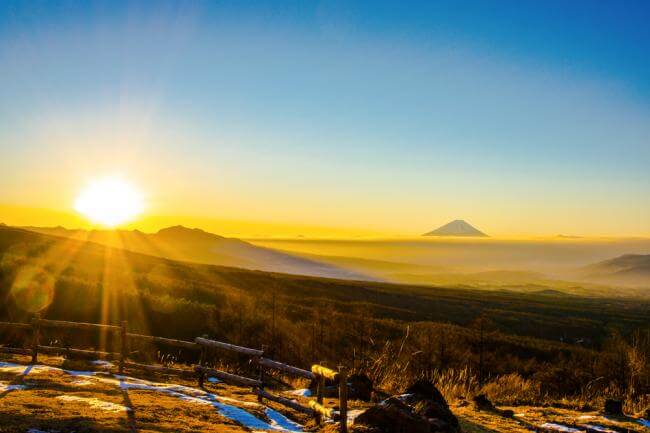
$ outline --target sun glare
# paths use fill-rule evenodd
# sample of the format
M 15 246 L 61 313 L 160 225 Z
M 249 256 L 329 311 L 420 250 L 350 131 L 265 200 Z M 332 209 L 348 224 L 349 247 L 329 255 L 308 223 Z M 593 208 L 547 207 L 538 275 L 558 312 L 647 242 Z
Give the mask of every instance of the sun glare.
M 75 203 L 75 210 L 82 214 L 94 223 L 103 225 L 109 227 L 113 227 L 122 224 L 131 220 L 143 211 L 143 201 L 140 193 L 129 184 L 118 178 L 105 178 L 90 183 L 85 187 L 78 197 Z

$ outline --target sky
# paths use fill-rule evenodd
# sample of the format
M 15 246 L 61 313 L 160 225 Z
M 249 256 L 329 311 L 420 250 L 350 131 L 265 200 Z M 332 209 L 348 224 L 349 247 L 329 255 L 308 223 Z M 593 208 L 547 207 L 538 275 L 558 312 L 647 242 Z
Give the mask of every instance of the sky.
M 145 200 L 144 213 L 126 226 L 151 231 L 172 223 L 196 226 L 221 234 L 244 236 L 416 236 L 455 219 L 464 219 L 493 236 L 583 235 L 588 236 L 650 236 L 650 25 L 650 3 L 643 1 L 577 1 L 275 2 L 218 1 L 148 2 L 0 1 L 0 222 L 15 225 L 59 225 L 85 228 L 93 224 L 74 212 L 74 202 L 89 181 L 115 175 L 138 188 Z

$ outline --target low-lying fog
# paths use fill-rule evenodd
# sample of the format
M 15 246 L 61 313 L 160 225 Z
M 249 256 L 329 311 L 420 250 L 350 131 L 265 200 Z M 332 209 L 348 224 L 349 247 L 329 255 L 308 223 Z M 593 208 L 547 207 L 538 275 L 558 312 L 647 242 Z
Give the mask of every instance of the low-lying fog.
M 538 278 L 554 278 L 570 280 L 583 280 L 585 267 L 626 254 L 650 254 L 650 239 L 558 238 L 543 239 L 508 239 L 486 238 L 477 239 L 449 238 L 421 239 L 343 240 L 287 239 L 256 239 L 248 241 L 261 246 L 283 250 L 302 255 L 317 256 L 340 266 L 374 273 L 379 276 L 392 276 L 394 281 L 427 282 L 426 278 L 418 279 L 414 276 L 451 274 L 485 273 L 495 277 L 498 271 L 509 271 L 507 275 L 501 272 L 499 280 L 531 280 L 531 273 L 539 273 Z M 527 272 L 526 276 L 517 273 Z M 642 279 L 639 285 L 645 285 Z

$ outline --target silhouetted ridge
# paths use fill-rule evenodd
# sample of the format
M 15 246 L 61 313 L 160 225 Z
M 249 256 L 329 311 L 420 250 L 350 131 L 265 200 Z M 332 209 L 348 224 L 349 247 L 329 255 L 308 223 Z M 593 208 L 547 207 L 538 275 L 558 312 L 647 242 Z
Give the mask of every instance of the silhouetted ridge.
M 330 264 L 293 255 L 289 253 L 255 245 L 240 239 L 223 237 L 197 228 L 188 228 L 180 225 L 160 229 L 157 233 L 146 233 L 128 230 L 68 230 L 62 227 L 48 228 L 28 227 L 31 231 L 97 243 L 141 253 L 177 260 L 274 272 L 323 277 L 360 280 L 377 280 L 377 278 Z

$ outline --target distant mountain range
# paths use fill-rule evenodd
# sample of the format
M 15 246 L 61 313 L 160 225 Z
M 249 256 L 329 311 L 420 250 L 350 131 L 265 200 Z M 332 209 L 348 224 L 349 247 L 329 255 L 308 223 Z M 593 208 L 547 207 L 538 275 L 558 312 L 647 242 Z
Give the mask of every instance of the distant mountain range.
M 539 254 L 509 246 L 506 250 L 474 245 L 469 248 L 455 249 L 444 248 L 435 250 L 450 256 L 450 263 L 428 264 L 402 244 L 386 247 L 385 259 L 373 259 L 373 255 L 366 256 L 361 251 L 345 256 L 334 252 L 310 254 L 298 250 L 289 252 L 290 247 L 276 249 L 272 247 L 257 245 L 235 238 L 228 238 L 196 229 L 174 226 L 152 233 L 146 233 L 136 230 L 71 230 L 60 227 L 24 227 L 24 229 L 39 233 L 95 243 L 168 259 L 272 272 L 340 279 L 434 285 L 465 285 L 493 288 L 507 285 L 530 288 L 545 286 L 570 290 L 582 283 L 561 284 L 557 279 L 637 289 L 650 287 L 650 254 L 627 254 L 590 265 L 572 268 L 563 273 L 544 275 L 524 266 L 499 267 L 524 253 L 536 258 Z M 455 221 L 432 232 L 428 236 L 444 236 L 485 237 L 486 235 L 463 221 Z M 507 258 L 491 262 L 484 272 L 477 269 L 477 257 L 488 259 L 500 258 L 504 253 Z M 566 254 L 564 250 L 555 249 L 547 254 Z
M 227 238 L 198 229 L 191 229 L 180 225 L 162 229 L 156 233 L 146 233 L 136 230 L 71 230 L 60 227 L 22 227 L 28 230 L 40 233 L 96 243 L 140 253 L 176 260 L 273 272 L 322 277 L 359 280 L 378 280 L 378 278 L 338 267 L 334 265 L 317 261 L 268 248 L 257 246 L 236 238 Z
M 646 255 L 640 254 L 626 254 L 615 258 L 599 262 L 582 269 L 583 276 L 587 279 L 617 284 L 633 285 L 638 286 L 650 286 L 650 254 Z
M 487 235 L 463 220 L 455 220 L 423 235 L 424 236 L 450 236 L 473 237 L 487 237 Z

